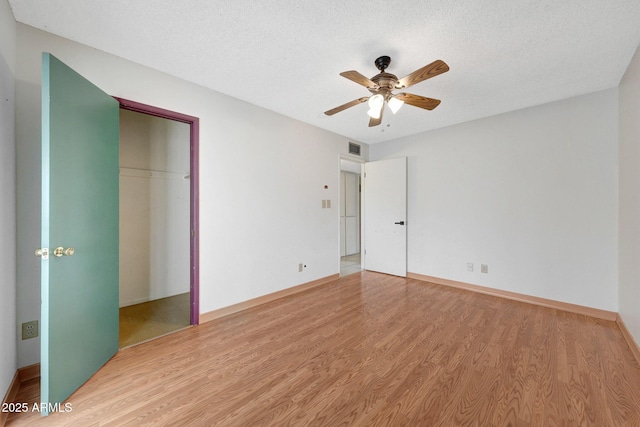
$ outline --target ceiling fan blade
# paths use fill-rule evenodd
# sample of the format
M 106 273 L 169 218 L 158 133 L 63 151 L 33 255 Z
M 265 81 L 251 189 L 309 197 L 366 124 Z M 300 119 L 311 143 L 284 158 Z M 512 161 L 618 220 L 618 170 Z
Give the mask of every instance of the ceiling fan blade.
M 383 105 L 380 111 L 380 117 L 376 119 L 377 118 L 370 118 L 369 125 L 367 126 L 372 127 L 377 126 L 381 124 L 384 111 L 384 105 Z
M 346 71 L 339 74 L 348 79 L 365 87 L 370 88 L 374 88 L 378 86 L 371 80 L 360 73 L 352 70 L 353 71 Z
M 405 102 L 407 104 L 428 110 L 432 110 L 438 106 L 441 102 L 440 100 L 407 93 L 401 93 L 394 96 L 398 99 Z
M 364 97 L 357 99 L 344 104 L 327 111 L 324 112 L 324 114 L 330 116 L 346 109 L 351 107 L 362 103 L 367 101 L 369 97 Z
M 449 69 L 448 65 L 444 61 L 440 60 L 436 60 L 430 64 L 423 67 L 415 71 L 399 80 L 397 88 L 405 88 L 448 71 Z

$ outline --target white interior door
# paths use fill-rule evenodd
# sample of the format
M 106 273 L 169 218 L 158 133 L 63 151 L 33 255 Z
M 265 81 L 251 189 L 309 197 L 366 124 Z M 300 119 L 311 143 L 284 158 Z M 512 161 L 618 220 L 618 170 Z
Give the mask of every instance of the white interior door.
M 364 268 L 368 270 L 405 277 L 407 272 L 407 227 L 406 222 L 407 200 L 407 158 L 392 159 L 366 163 L 364 167 L 365 172 L 364 183 Z

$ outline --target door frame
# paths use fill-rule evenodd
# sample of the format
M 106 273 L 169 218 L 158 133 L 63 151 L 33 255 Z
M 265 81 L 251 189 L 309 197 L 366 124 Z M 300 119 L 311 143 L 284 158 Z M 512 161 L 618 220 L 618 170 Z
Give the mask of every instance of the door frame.
M 133 101 L 113 96 L 120 104 L 120 109 L 128 110 L 188 124 L 190 127 L 190 324 L 195 325 L 199 324 L 199 118 Z
M 360 212 L 360 246 L 361 260 L 360 264 L 361 270 L 364 270 L 364 218 L 363 211 L 364 207 L 363 182 L 364 164 L 367 162 L 361 158 L 357 158 L 350 155 L 340 154 L 338 164 L 338 182 L 340 182 L 340 172 L 343 172 L 341 161 L 345 161 L 361 165 L 360 166 L 360 186 L 361 186 L 359 194 Z M 342 188 L 340 188 L 338 194 L 338 207 L 337 211 L 338 221 L 338 271 L 340 271 L 341 254 L 340 241 L 340 237 L 342 233 L 340 225 L 340 215 L 341 207 L 340 205 Z

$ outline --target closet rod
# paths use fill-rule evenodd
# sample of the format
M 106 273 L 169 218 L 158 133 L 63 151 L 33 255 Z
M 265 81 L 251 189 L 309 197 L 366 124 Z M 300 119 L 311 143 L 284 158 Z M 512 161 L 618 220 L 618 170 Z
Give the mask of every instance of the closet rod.
M 190 174 L 186 173 L 171 172 L 151 170 L 144 169 L 126 168 L 120 168 L 120 176 L 130 177 L 147 178 L 157 179 L 180 180 L 190 180 Z

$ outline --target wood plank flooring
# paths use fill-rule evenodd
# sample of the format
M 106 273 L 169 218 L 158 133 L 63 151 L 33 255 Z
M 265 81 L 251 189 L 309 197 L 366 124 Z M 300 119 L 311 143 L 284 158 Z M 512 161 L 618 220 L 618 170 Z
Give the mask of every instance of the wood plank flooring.
M 68 399 L 73 411 L 53 414 L 43 421 L 37 414 L 10 415 L 8 425 L 111 425 L 325 426 L 640 426 L 640 368 L 615 323 L 418 281 L 368 272 L 350 275 L 323 286 L 123 350 Z M 38 400 L 19 391 L 18 401 Z
M 190 323 L 190 293 L 185 293 L 177 295 L 120 308 L 119 319 L 119 347 L 123 348 L 138 343 L 187 327 Z

